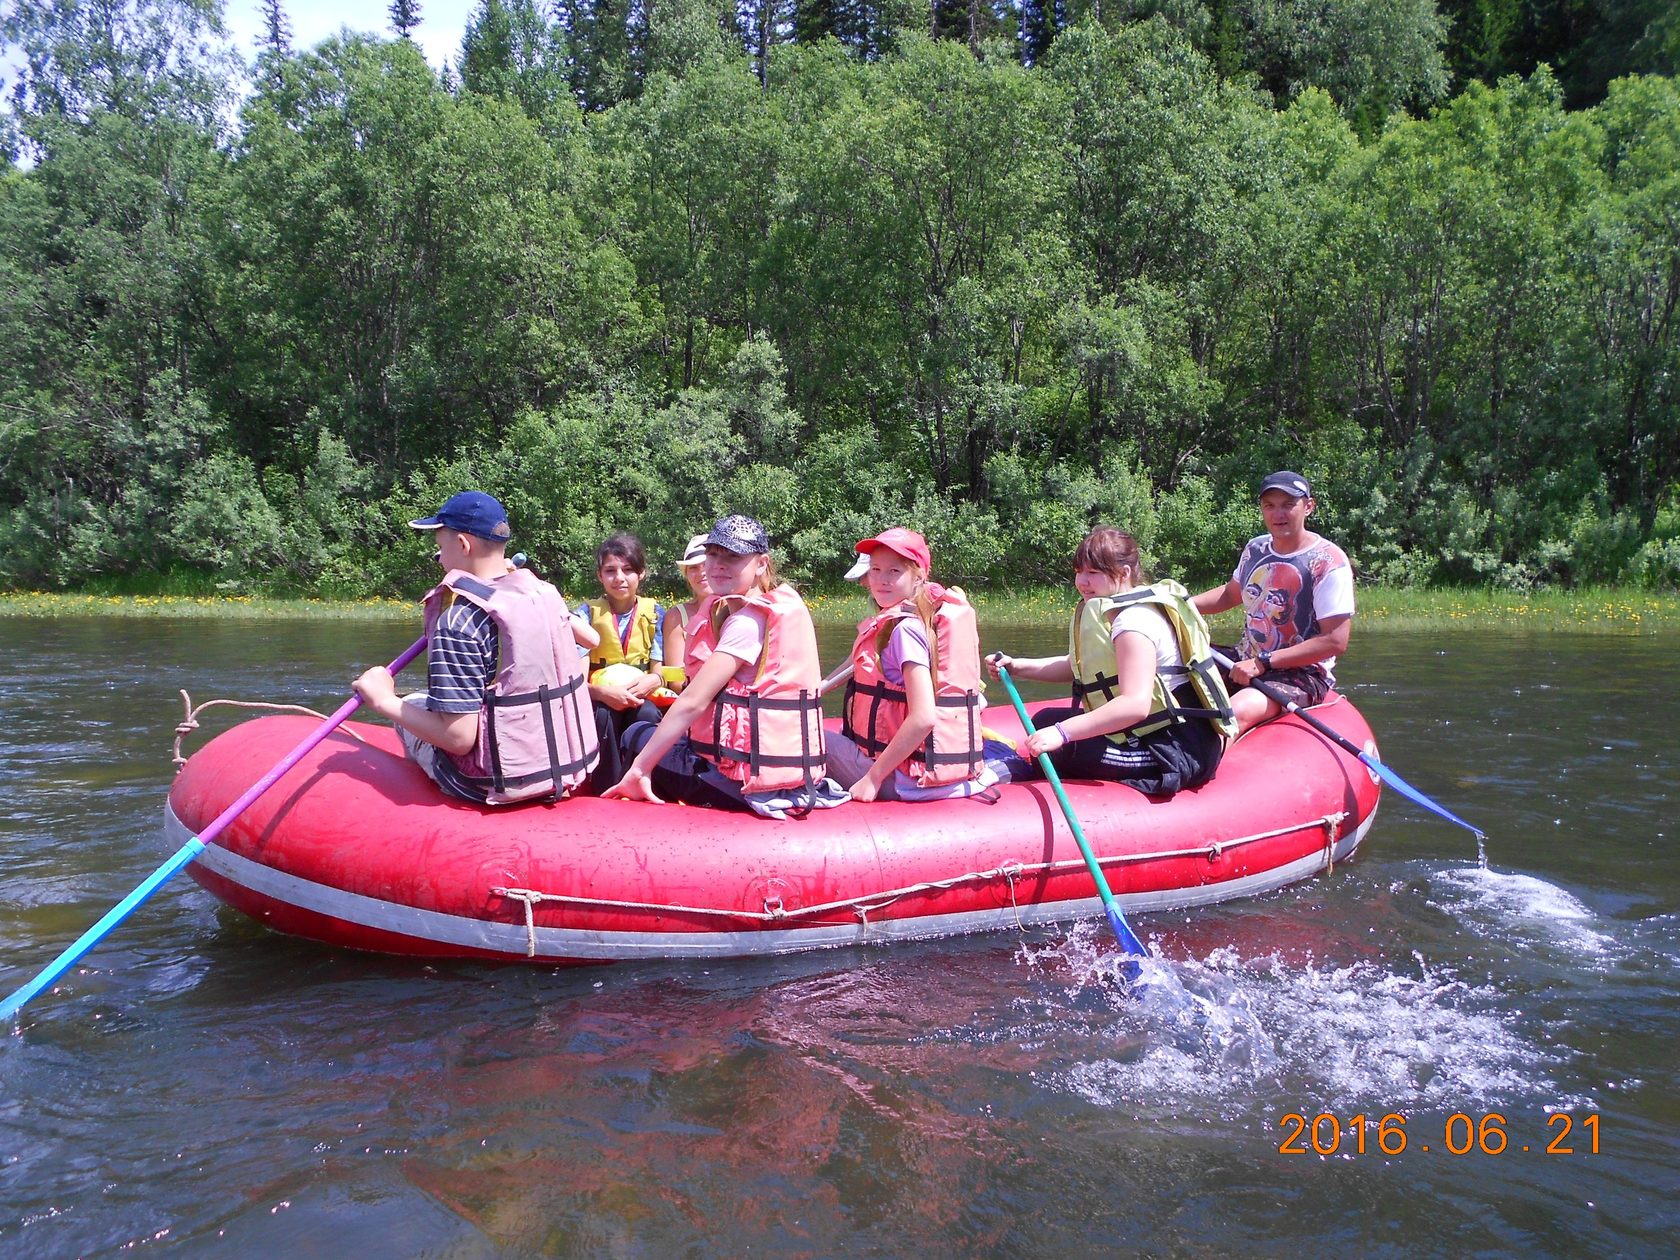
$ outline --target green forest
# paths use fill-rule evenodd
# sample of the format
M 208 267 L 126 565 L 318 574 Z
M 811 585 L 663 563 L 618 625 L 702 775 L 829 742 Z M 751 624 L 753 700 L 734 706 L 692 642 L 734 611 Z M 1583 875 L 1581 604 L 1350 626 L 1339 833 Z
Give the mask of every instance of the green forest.
M 249 65 L 229 51 L 219 0 L 7 0 L 0 151 L 0 589 L 77 589 L 97 580 L 323 596 L 415 592 L 433 567 L 403 523 L 468 485 L 503 498 L 521 546 L 552 576 L 579 586 L 605 533 L 629 527 L 662 559 L 726 511 L 761 517 L 791 577 L 832 585 L 857 541 L 892 523 L 924 531 L 943 579 L 1004 586 L 1064 581 L 1074 543 L 1095 520 L 1132 529 L 1156 570 L 1196 581 L 1222 576 L 1258 523 L 1252 487 L 1266 470 L 1295 467 L 1315 482 L 1318 529 L 1345 545 L 1363 580 L 1404 587 L 1680 586 L 1680 5 L 1646 0 L 484 0 L 441 73 L 409 42 L 421 5 L 394 0 L 386 30 L 293 48 L 283 0 L 268 0 L 262 51 Z

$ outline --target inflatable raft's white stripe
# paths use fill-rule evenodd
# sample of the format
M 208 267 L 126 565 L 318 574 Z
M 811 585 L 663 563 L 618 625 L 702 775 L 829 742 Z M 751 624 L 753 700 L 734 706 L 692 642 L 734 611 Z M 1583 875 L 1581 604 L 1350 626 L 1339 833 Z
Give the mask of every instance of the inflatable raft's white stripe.
M 538 926 L 534 961 L 605 961 L 644 958 L 717 958 L 775 954 L 866 943 L 935 938 L 1101 915 L 1101 899 L 1094 897 L 984 911 L 925 915 L 917 918 L 738 932 L 611 932 Z M 283 873 L 212 844 L 195 861 L 231 882 L 270 899 L 368 928 L 527 960 L 529 940 L 524 923 L 498 923 L 435 912 L 364 896 Z M 1209 885 L 1116 895 L 1126 912 L 1184 908 L 1268 892 L 1317 873 L 1325 867 L 1325 852 L 1321 850 L 1293 862 L 1252 875 Z M 1336 843 L 1335 860 L 1346 860 L 1363 840 L 1376 815 L 1374 811 L 1355 832 Z M 166 805 L 166 829 L 174 845 L 184 843 L 192 835 Z

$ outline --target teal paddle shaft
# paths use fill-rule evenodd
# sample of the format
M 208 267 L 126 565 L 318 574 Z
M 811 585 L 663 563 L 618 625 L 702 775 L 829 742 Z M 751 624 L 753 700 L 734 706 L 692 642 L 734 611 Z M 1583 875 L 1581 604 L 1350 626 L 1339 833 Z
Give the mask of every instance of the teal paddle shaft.
M 36 976 L 0 1003 L 0 1019 L 11 1019 L 29 1000 L 52 985 L 98 942 L 127 917 L 159 887 L 206 848 L 238 816 L 353 713 L 361 704 L 360 696 L 353 696 L 334 712 L 302 742 L 217 817 L 198 836 L 193 837 Z M 426 638 L 422 636 L 387 667 L 393 675 L 399 672 L 426 648 Z
M 1344 749 L 1355 756 L 1385 783 L 1416 803 L 1472 833 L 1480 840 L 1485 838 L 1485 833 L 1436 802 L 1408 783 L 1396 772 L 1379 760 L 1374 754 L 1360 748 L 1344 736 L 1257 678 L 1249 684 L 1287 712 L 1296 715 Z M 1212 658 L 1229 671 L 1234 663 L 1222 653 L 1215 652 Z
M 1082 829 L 1056 769 L 1047 754 L 1039 754 L 1038 762 L 1052 788 L 1097 889 L 1110 924 L 1122 948 L 1129 956 L 1146 957 L 1150 952 L 1129 926 L 1114 897 L 1099 863 Z M 1007 669 L 999 665 L 998 672 L 1028 738 L 1035 734 L 1036 730 Z M 1137 975 L 1135 966 L 1128 970 L 1128 977 L 1134 979 Z

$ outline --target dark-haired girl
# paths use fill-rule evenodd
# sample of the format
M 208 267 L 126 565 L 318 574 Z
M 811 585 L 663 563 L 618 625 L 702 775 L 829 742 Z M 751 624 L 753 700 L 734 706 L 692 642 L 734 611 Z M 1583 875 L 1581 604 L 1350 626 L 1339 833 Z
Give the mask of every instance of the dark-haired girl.
M 617 782 L 624 769 L 618 750 L 624 732 L 637 720 L 658 720 L 658 711 L 649 698 L 662 684 L 664 609 L 654 600 L 639 594 L 648 567 L 642 541 L 629 532 L 616 532 L 604 540 L 596 550 L 597 576 L 603 595 L 583 606 L 585 614 L 600 640 L 589 656 L 589 689 L 602 751 L 601 761 L 590 781 L 598 791 Z

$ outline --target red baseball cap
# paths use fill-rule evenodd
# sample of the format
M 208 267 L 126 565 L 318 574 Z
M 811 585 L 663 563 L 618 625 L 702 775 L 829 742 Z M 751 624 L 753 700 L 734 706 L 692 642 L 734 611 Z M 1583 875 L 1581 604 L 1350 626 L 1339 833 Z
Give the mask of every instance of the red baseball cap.
M 927 574 L 931 569 L 931 558 L 927 542 L 919 532 L 899 527 L 892 527 L 873 537 L 856 543 L 855 552 L 867 556 L 878 548 L 885 547 L 914 562 Z

